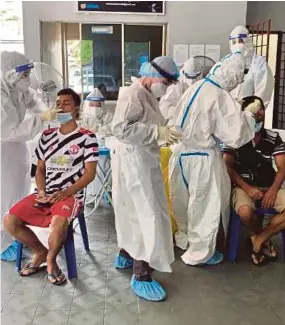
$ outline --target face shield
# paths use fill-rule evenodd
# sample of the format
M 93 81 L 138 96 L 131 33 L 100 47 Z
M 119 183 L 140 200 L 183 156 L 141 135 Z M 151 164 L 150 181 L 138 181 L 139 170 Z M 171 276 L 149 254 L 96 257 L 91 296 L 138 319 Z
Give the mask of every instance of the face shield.
M 143 63 L 140 69 L 139 73 L 141 77 L 148 77 L 149 79 L 143 84 L 146 86 L 156 99 L 161 98 L 166 93 L 168 86 L 174 83 L 178 80 L 179 74 L 178 70 L 172 58 L 165 56 L 155 58 L 152 62 L 147 62 Z
M 195 57 L 192 57 L 186 61 L 183 65 L 182 69 L 180 71 L 181 78 L 185 81 L 190 85 L 202 78 L 202 68 L 203 68 L 201 63 L 200 60 L 195 59 Z
M 98 88 L 95 88 L 86 98 L 84 102 L 83 109 L 83 114 L 91 115 L 92 116 L 99 119 L 103 116 L 104 112 L 104 105 L 105 99 L 102 94 Z
M 27 91 L 28 89 L 31 85 L 31 72 L 34 66 L 33 62 L 30 62 L 30 63 L 22 65 L 19 65 L 15 67 L 16 80 L 15 81 L 15 88 L 23 92 Z
M 249 31 L 243 26 L 238 26 L 234 28 L 229 37 L 229 41 L 230 49 L 233 54 L 236 53 L 241 53 L 243 54 L 245 58 L 250 55 L 253 51 L 253 45 L 251 37 L 249 35 Z

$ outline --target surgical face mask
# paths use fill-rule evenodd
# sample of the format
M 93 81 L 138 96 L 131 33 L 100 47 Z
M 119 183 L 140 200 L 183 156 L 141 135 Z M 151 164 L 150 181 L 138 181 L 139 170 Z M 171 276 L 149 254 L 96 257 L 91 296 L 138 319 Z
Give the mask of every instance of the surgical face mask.
M 247 57 L 249 53 L 248 49 L 244 43 L 237 43 L 233 45 L 232 44 L 231 49 L 232 53 L 240 52 L 245 56 L 243 57 Z
M 30 76 L 27 76 L 27 77 L 20 79 L 16 84 L 16 88 L 19 90 L 24 91 L 22 92 L 27 91 L 31 84 L 31 81 Z
M 167 89 L 168 86 L 160 82 L 155 82 L 157 83 L 153 83 L 150 88 L 151 92 L 155 98 L 161 98 L 166 93 Z
M 262 129 L 263 123 L 264 122 L 255 122 L 255 133 L 257 133 Z
M 69 112 L 65 113 L 57 113 L 57 120 L 60 124 L 64 124 L 70 122 L 73 118 L 71 113 Z

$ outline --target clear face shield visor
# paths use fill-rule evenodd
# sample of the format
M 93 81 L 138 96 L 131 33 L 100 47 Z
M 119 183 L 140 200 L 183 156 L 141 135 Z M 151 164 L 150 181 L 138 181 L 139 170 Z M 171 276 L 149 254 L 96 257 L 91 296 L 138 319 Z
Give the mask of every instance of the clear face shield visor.
M 90 116 L 99 117 L 103 114 L 104 103 L 104 99 L 102 98 L 88 98 L 84 101 L 83 108 L 83 114 L 92 115 Z
M 241 44 L 245 45 L 245 41 L 248 37 L 248 35 L 246 34 L 238 34 L 236 35 L 230 36 L 229 39 L 229 45 L 231 50 L 235 48 L 236 47 L 238 48 L 240 44 Z
M 15 67 L 15 71 L 17 76 L 18 81 L 21 80 L 30 78 L 31 73 L 34 66 L 33 62 L 31 62 L 23 65 L 19 65 Z

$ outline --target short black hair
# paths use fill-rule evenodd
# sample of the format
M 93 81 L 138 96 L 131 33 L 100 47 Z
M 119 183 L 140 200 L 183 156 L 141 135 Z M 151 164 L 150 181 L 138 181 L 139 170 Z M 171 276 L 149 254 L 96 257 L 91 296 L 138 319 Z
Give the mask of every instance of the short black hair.
M 63 88 L 65 89 L 61 89 L 57 94 L 57 96 L 64 95 L 71 95 L 73 99 L 76 106 L 77 107 L 79 107 L 81 103 L 81 101 L 80 97 L 73 89 L 69 88 Z
M 241 108 L 242 106 L 242 111 L 244 111 L 244 110 L 248 105 L 252 103 L 256 100 L 259 100 L 261 104 L 262 109 L 265 110 L 265 107 L 263 102 L 261 98 L 257 96 L 247 96 L 242 99 Z

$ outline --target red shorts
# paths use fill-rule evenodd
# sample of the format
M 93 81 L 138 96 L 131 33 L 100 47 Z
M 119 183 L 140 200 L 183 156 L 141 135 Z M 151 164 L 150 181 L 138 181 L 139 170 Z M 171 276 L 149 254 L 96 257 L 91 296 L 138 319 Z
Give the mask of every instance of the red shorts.
M 16 216 L 18 218 L 27 224 L 33 226 L 43 227 L 44 228 L 49 226 L 52 220 L 53 216 L 57 215 L 66 218 L 69 222 L 75 218 L 78 214 L 83 205 L 79 199 L 72 197 L 66 199 L 58 202 L 49 207 L 35 207 L 36 200 L 35 202 L 36 195 L 33 194 L 26 197 L 17 203 L 10 209 L 9 214 Z

